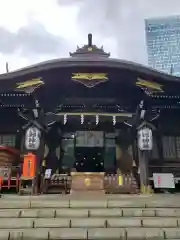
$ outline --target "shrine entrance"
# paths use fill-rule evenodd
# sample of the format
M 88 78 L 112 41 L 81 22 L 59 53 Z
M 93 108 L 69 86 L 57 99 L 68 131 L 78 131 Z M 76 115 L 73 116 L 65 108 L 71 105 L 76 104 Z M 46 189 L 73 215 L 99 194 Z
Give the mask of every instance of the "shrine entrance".
M 77 172 L 104 172 L 104 132 L 100 131 L 78 131 L 76 132 L 75 143 L 75 165 L 74 167 L 76 168 Z
M 104 148 L 94 147 L 95 148 L 89 147 L 78 147 L 76 148 L 75 149 L 75 153 L 76 163 L 75 167 L 78 173 L 79 172 L 104 172 L 104 161 L 103 157 L 104 153 Z

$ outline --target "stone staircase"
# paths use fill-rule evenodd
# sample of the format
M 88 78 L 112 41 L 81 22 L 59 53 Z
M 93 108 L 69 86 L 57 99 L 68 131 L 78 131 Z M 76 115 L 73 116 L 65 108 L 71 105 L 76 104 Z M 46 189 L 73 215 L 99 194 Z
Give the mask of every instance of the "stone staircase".
M 106 240 L 121 239 L 126 240 L 130 239 L 143 240 L 155 239 L 159 240 L 164 239 L 180 239 L 180 195 L 167 195 L 162 195 L 114 195 L 98 196 L 94 197 L 88 196 L 65 196 L 55 195 L 30 197 L 28 196 L 3 196 L 0 200 L 0 240 L 45 240 L 49 239 L 53 240 L 62 239 L 71 240 L 69 239 L 78 240 L 86 239 L 97 240 Z

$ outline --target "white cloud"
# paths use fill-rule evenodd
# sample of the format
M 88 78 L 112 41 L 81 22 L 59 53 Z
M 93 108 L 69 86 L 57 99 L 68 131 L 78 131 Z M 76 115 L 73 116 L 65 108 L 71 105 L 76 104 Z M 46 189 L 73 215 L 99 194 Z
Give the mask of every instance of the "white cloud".
M 174 15 L 180 15 L 180 0 L 113 0 L 85 0 L 81 2 L 80 8 L 79 19 L 79 24 L 85 32 L 87 28 L 90 29 L 97 34 L 101 35 L 102 39 L 110 36 L 117 41 L 117 50 L 119 58 L 125 59 L 146 64 L 147 64 L 146 42 L 145 35 L 145 28 L 144 19 L 149 18 L 162 17 Z
M 129 0 L 122 0 L 122 13 L 120 23 L 120 32 L 117 37 L 119 42 L 123 41 L 119 50 L 120 52 L 120 56 L 127 59 L 145 64 L 147 64 L 147 57 L 146 46 L 145 31 L 144 19 L 152 18 L 167 17 L 173 15 L 180 15 L 180 1 L 178 0 L 135 0 L 137 1 Z M 121 54 L 122 51 L 122 56 Z
M 30 1 L 18 0 L 0 0 L 0 53 L 1 51 L 0 60 L 1 66 L 6 64 L 4 63 L 8 61 L 11 69 L 13 70 L 17 68 L 25 66 L 32 63 L 38 62 L 38 60 L 46 60 L 52 57 L 57 57 L 61 52 L 62 55 L 68 55 L 68 49 L 65 50 L 62 46 L 62 38 L 68 43 L 69 39 L 72 39 L 75 33 L 78 35 L 75 18 L 77 14 L 77 8 L 64 6 L 63 8 L 58 7 L 55 0 L 34 0 Z M 4 71 L 4 67 L 1 67 L 0 72 Z M 31 55 L 37 52 L 36 57 Z M 71 17 L 69 18 L 68 12 Z

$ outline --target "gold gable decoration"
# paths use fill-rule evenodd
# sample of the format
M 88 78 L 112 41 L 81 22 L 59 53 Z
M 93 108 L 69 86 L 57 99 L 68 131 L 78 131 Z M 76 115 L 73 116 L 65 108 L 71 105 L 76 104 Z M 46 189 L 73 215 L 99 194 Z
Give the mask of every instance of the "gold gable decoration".
M 32 92 L 39 87 L 44 84 L 44 83 L 41 78 L 33 78 L 35 79 L 31 79 L 23 82 L 16 83 L 16 88 L 19 92 L 19 90 L 22 91 L 28 92 L 30 93 Z
M 91 88 L 95 86 L 100 83 L 108 81 L 108 78 L 107 73 L 72 73 L 72 80 L 80 83 L 89 88 Z
M 136 86 L 137 86 L 143 89 L 143 90 L 147 90 L 153 93 L 154 92 L 164 92 L 162 88 L 163 88 L 163 85 L 153 81 L 143 80 L 145 79 L 138 78 L 136 82 Z

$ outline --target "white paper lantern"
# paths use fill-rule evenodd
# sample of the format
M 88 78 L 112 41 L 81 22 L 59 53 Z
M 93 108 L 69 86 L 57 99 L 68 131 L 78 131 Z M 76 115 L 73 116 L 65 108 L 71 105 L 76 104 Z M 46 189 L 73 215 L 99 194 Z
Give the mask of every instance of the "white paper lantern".
M 153 142 L 152 131 L 149 127 L 145 127 L 141 128 L 138 132 L 138 146 L 140 150 L 145 151 L 143 150 L 148 150 L 148 151 L 152 150 L 153 146 Z
M 27 129 L 25 135 L 25 148 L 28 150 L 37 150 L 39 148 L 40 144 L 41 133 L 39 129 L 35 127 L 31 127 Z

